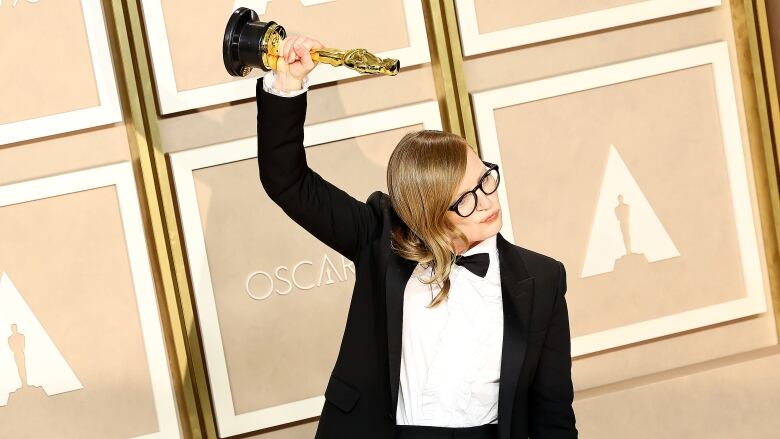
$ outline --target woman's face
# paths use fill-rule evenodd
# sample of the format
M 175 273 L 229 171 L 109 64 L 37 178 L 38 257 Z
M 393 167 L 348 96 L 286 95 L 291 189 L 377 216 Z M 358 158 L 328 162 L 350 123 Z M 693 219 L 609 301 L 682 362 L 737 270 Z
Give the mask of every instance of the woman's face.
M 468 244 L 458 241 L 454 242 L 457 255 L 481 241 L 497 234 L 502 226 L 501 212 L 497 190 L 486 196 L 481 190 L 477 189 L 477 203 L 474 212 L 466 217 L 462 217 L 455 212 L 449 210 L 446 214 L 451 222 L 463 232 L 469 240 Z M 454 203 L 462 194 L 475 188 L 487 170 L 487 168 L 473 150 L 469 147 L 467 157 L 467 166 L 463 177 L 454 196 L 450 201 Z

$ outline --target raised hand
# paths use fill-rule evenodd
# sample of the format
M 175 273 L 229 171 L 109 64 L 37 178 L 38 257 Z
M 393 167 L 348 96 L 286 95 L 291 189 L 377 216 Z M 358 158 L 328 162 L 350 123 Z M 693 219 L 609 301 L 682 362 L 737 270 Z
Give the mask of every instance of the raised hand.
M 275 88 L 286 91 L 300 90 L 302 87 L 302 81 L 314 68 L 319 63 L 311 59 L 311 51 L 325 47 L 319 41 L 302 35 L 296 35 L 289 37 L 282 41 L 280 49 L 280 55 L 277 61 Z

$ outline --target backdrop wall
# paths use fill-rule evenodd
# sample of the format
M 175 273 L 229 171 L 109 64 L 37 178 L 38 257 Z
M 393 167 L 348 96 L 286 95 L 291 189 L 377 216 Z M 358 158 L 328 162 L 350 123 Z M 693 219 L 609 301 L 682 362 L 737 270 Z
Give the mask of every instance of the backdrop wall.
M 402 61 L 397 77 L 368 77 L 323 65 L 313 72 L 306 124 L 306 147 L 310 167 L 358 199 L 385 188 L 386 161 L 404 133 L 425 128 L 450 130 L 468 138 L 484 160 L 501 164 L 504 235 L 516 244 L 560 259 L 567 266 L 577 424 L 583 438 L 775 437 L 780 429 L 780 348 L 778 344 L 778 162 L 773 127 L 778 124 L 774 60 L 780 59 L 780 10 L 761 0 L 617 1 L 565 2 L 482 0 L 223 0 L 29 1 L 0 1 L 0 59 L 15 60 L 0 70 L 0 333 L 7 342 L 0 346 L 0 424 L 15 437 L 244 437 L 285 439 L 313 437 L 343 331 L 354 279 L 354 265 L 303 231 L 266 197 L 257 177 L 255 88 L 261 71 L 240 80 L 227 75 L 221 62 L 221 39 L 227 17 L 238 6 L 251 7 L 267 19 L 338 48 L 361 47 Z

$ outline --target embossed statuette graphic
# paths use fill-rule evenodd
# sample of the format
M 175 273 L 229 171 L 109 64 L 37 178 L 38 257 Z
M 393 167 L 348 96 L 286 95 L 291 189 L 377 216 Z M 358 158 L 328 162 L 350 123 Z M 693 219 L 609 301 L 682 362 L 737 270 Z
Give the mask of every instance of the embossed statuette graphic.
M 8 405 L 9 397 L 13 394 L 19 395 L 26 393 L 35 395 L 40 389 L 44 391 L 38 395 L 43 397 L 80 389 L 82 385 L 33 312 L 25 302 L 23 297 L 13 284 L 7 273 L 3 272 L 0 276 L 0 338 L 8 340 L 6 346 L 0 345 L 0 406 Z
M 0 438 L 103 439 L 107 437 L 121 438 L 170 439 L 181 437 L 172 381 L 164 341 L 161 318 L 151 272 L 132 165 L 129 161 L 0 186 Z
M 589 240 L 581 277 L 586 277 L 614 271 L 619 264 L 640 264 L 672 258 L 680 255 L 673 242 L 634 178 L 620 156 L 614 145 L 610 145 L 608 160 L 600 192 Z
M 504 224 L 503 234 L 520 245 L 558 256 L 568 267 L 567 298 L 571 320 L 572 354 L 578 356 L 696 329 L 706 330 L 718 323 L 723 330 L 741 331 L 739 319 L 767 311 L 768 276 L 764 265 L 755 195 L 751 190 L 750 149 L 742 133 L 729 48 L 723 41 L 479 92 L 473 94 L 475 118 L 484 159 L 502 166 L 505 184 L 499 188 Z

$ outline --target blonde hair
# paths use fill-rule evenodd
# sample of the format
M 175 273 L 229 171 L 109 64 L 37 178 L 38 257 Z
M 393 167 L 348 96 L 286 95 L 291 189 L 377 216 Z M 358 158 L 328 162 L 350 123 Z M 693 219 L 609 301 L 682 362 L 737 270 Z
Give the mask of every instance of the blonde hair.
M 387 184 L 392 206 L 406 227 L 401 226 L 393 230 L 391 237 L 392 248 L 401 257 L 418 262 L 425 268 L 432 267 L 431 279 L 419 279 L 423 283 L 429 285 L 436 283 L 441 289 L 428 307 L 435 307 L 447 297 L 450 289 L 450 273 L 456 256 L 451 235 L 468 244 L 468 237 L 447 218 L 446 212 L 465 172 L 469 145 L 466 140 L 456 134 L 433 130 L 423 130 L 406 134 L 398 143 L 389 160 L 387 171 Z

